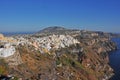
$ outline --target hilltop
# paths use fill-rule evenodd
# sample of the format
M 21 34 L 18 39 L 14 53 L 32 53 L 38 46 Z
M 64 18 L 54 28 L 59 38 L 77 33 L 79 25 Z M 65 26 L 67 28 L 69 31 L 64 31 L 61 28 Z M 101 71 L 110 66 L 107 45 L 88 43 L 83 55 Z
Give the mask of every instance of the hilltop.
M 37 32 L 36 34 L 39 35 L 37 34 L 46 36 L 47 35 L 57 34 L 61 35 L 59 34 L 71 34 L 73 32 L 78 31 L 80 30 L 72 29 L 68 29 L 63 27 L 57 26 L 51 26 L 53 27 L 48 27 L 44 29 Z
M 52 32 L 62 31 L 69 30 L 63 27 L 54 26 L 52 27 L 48 27 L 44 29 L 39 31 L 38 33 L 51 32 Z

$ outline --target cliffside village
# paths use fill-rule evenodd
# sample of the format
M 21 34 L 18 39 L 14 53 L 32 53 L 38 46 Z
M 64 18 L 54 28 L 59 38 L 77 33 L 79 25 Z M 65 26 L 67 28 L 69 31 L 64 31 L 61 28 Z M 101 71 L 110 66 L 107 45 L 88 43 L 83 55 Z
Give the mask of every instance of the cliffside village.
M 21 36 L 22 37 L 11 38 L 13 37 L 4 37 L 1 33 L 0 38 L 0 56 L 1 58 L 8 57 L 12 55 L 14 55 L 14 54 L 16 51 L 15 47 L 19 45 L 29 45 L 33 46 L 36 50 L 40 50 L 41 53 L 44 53 L 44 50 L 47 50 L 48 51 L 52 49 L 55 49 L 68 47 L 73 44 L 79 43 L 79 41 L 68 35 L 64 36 L 66 35 L 53 35 L 45 37 L 38 38 L 32 37 L 34 38 L 27 39 Z
M 53 49 L 57 49 L 62 48 L 69 47 L 70 45 L 80 43 L 78 40 L 73 38 L 72 36 L 68 35 L 51 35 L 43 37 L 29 37 L 21 36 L 17 36 L 13 38 L 14 37 L 4 37 L 4 35 L 2 34 L 0 34 L 0 57 L 2 58 L 7 57 L 13 55 L 16 51 L 15 47 L 19 45 L 28 45 L 32 46 L 37 50 L 38 50 L 42 53 L 46 52 L 44 51 L 49 51 Z M 80 42 L 84 42 L 84 43 L 89 46 L 93 45 L 97 40 L 98 42 L 98 37 L 97 39 L 92 37 L 97 37 L 98 35 L 98 33 L 86 33 L 86 31 L 82 31 L 82 34 L 79 34 L 84 38 L 86 38 L 86 39 L 83 39 L 85 40 Z M 87 41 L 87 39 L 88 38 L 94 38 L 89 41 Z M 104 41 L 106 41 L 106 38 L 101 39 Z
M 38 66 L 39 68 L 39 65 L 33 65 L 33 63 L 34 61 L 35 63 L 40 61 L 37 57 L 36 55 L 40 54 L 39 53 L 43 56 L 42 54 L 53 54 L 49 51 L 61 50 L 60 54 L 61 52 L 62 54 L 62 49 L 66 51 L 70 48 L 69 52 L 74 53 L 75 53 L 74 55 L 78 56 L 75 58 L 76 60 L 78 59 L 76 66 L 78 63 L 83 66 L 86 68 L 92 69 L 91 67 L 94 65 L 93 62 L 97 60 L 98 57 L 92 58 L 91 59 L 90 55 L 97 56 L 101 57 L 100 55 L 102 55 L 103 58 L 102 59 L 104 59 L 99 62 L 101 62 L 105 59 L 106 59 L 108 59 L 103 57 L 105 57 L 104 52 L 105 53 L 114 49 L 115 45 L 108 41 L 110 39 L 105 34 L 104 32 L 104 35 L 101 35 L 102 33 L 91 32 L 87 31 L 72 31 L 74 32 L 70 32 L 67 34 L 54 34 L 45 36 L 33 35 L 20 35 L 16 36 L 6 37 L 2 34 L 0 34 L 0 59 L 4 59 L 6 61 L 7 65 L 12 66 L 13 71 L 19 71 L 14 74 L 19 73 L 25 72 L 24 70 L 22 71 L 18 69 L 20 68 L 14 67 L 24 63 L 22 64 L 29 65 L 27 66 L 31 65 L 31 68 L 35 66 Z M 6 75 L 8 76 L 2 75 L 0 75 L 0 79 L 5 79 L 12 78 L 14 79 L 12 75 Z M 24 50 L 24 49 L 30 51 L 34 50 L 32 51 L 34 52 L 29 52 L 25 51 Z M 52 64 L 50 65 L 54 67 L 56 64 L 57 62 L 57 60 L 55 64 L 54 62 L 54 66 Z M 32 57 L 34 55 L 34 57 L 31 58 L 30 56 L 30 53 L 32 53 Z M 27 68 L 23 68 L 26 69 L 26 76 L 28 72 Z M 63 60 L 65 56 L 66 59 L 67 58 L 64 53 L 63 56 Z M 84 59 L 82 63 L 80 63 L 78 62 L 83 60 L 82 59 Z M 79 54 L 80 49 L 84 52 L 81 52 Z M 96 68 L 97 69 L 98 69 L 97 67 L 101 67 L 103 66 L 96 66 Z M 20 77 L 21 77 L 20 75 L 19 79 L 19 80 L 23 80 Z M 25 64 L 28 60 L 29 63 L 27 64 Z M 79 44 L 79 46 L 74 46 L 77 44 Z M 69 63 L 72 65 L 74 65 L 74 63 Z M 104 66 L 103 67 L 105 66 L 107 62 L 107 60 Z M 112 71 L 113 70 L 109 70 L 108 72 Z M 95 65 L 101 65 L 99 64 L 95 64 Z M 39 54 L 35 54 L 36 52 Z M 86 59 L 85 61 L 85 57 L 87 57 Z M 45 64 L 48 64 L 46 63 L 42 62 Z M 29 60 L 26 59 L 30 58 Z M 27 54 L 24 53 L 28 52 L 27 53 Z M 98 55 L 95 55 L 96 53 Z M 75 60 L 72 61 L 75 62 Z M 23 79 L 25 78 L 23 77 L 22 77 Z M 22 47 L 24 48 L 19 48 Z M 103 53 L 103 54 L 99 54 L 102 53 Z M 74 57 L 76 56 L 71 56 Z M 72 46 L 72 50 L 71 48 Z M 21 51 L 22 49 L 23 51 Z M 90 50 L 90 54 L 89 52 Z M 93 54 L 94 52 L 95 54 Z M 111 69 L 110 67 L 109 69 Z M 22 76 L 24 76 L 23 74 Z M 33 62 L 32 61 L 33 59 Z M 93 61 L 90 61 L 91 60 Z M 34 73 L 34 70 L 33 71 Z

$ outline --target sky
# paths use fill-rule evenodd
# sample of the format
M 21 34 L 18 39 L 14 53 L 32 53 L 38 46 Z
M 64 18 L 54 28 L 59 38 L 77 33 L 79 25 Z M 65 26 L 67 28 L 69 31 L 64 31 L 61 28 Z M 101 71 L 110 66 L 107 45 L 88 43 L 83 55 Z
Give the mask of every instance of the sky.
M 112 32 L 116 32 L 120 33 L 120 0 L 0 0 L 0 32 L 27 32 L 38 31 L 44 28 L 52 26 L 62 26 L 66 28 L 71 28 L 88 30 L 97 31 Z

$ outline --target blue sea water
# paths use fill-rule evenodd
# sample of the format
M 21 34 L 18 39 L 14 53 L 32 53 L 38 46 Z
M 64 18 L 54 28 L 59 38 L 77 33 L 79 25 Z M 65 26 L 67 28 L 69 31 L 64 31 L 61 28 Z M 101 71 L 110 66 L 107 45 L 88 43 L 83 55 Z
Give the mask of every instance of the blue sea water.
M 36 32 L 0 32 L 6 36 L 8 36 L 19 35 L 30 34 L 34 34 Z
M 110 65 L 114 70 L 115 75 L 109 80 L 120 80 L 120 38 L 114 38 L 110 40 L 114 41 L 117 45 L 118 49 L 118 50 L 112 52 L 111 51 L 109 55 Z

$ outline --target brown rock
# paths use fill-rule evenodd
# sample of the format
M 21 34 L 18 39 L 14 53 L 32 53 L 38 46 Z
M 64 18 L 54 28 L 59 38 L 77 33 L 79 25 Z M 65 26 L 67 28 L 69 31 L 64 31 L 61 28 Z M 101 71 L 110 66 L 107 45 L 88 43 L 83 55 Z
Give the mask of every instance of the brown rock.
M 3 40 L 4 39 L 4 35 L 2 34 L 0 34 L 0 40 Z

